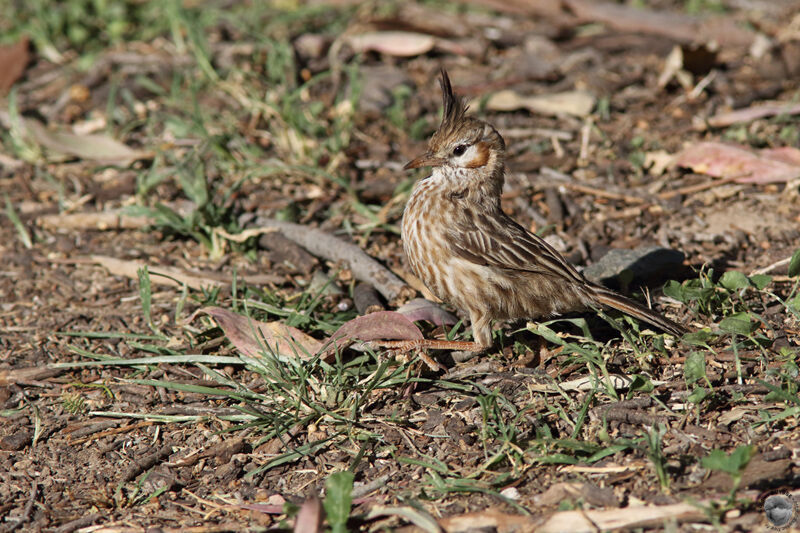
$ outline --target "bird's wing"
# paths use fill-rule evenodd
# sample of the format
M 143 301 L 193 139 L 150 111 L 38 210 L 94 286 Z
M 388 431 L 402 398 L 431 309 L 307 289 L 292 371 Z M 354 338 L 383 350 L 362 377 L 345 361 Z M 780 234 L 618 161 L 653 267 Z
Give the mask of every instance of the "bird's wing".
M 560 276 L 573 281 L 583 282 L 583 277 L 560 254 L 541 238 L 525 229 L 500 211 L 500 216 L 474 216 L 454 224 L 450 230 L 450 246 L 455 254 L 474 263 L 499 268 Z

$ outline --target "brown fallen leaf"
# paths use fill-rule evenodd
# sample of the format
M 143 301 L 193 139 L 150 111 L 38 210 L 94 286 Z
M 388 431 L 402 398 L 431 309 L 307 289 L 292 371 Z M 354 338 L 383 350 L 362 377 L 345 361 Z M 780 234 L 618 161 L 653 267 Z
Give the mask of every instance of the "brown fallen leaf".
M 688 168 L 695 172 L 721 178 L 730 178 L 739 183 L 750 183 L 761 184 L 790 181 L 800 177 L 800 165 L 786 163 L 787 158 L 792 160 L 797 157 L 791 149 L 781 151 L 777 158 L 774 151 L 762 151 L 758 153 L 754 153 L 744 147 L 716 142 L 702 142 L 690 145 L 677 155 L 674 164 L 680 167 Z
M 448 533 L 455 533 L 481 531 L 492 531 L 508 533 L 533 533 L 536 529 L 537 520 L 529 516 L 509 514 L 492 507 L 484 510 L 440 519 L 438 524 Z
M 621 32 L 642 33 L 664 36 L 683 43 L 708 42 L 716 41 L 722 47 L 734 46 L 743 47 L 749 46 L 755 38 L 755 32 L 739 26 L 731 16 L 702 17 L 680 13 L 654 10 L 625 4 L 594 0 L 563 0 L 563 4 L 580 20 L 585 22 L 592 21 L 602 23 Z M 538 0 L 527 0 L 532 4 Z
M 743 488 L 750 487 L 759 483 L 791 478 L 792 464 L 792 459 L 786 459 L 771 461 L 766 461 L 763 455 L 758 455 L 751 460 L 741 474 L 740 487 Z M 730 491 L 733 487 L 733 481 L 730 475 L 724 472 L 714 472 L 700 485 L 704 491 L 718 491 L 725 492 Z
M 785 146 L 787 147 L 766 148 L 759 151 L 761 155 L 773 160 L 780 161 L 790 165 L 800 166 L 800 149 L 793 147 Z
M 27 37 L 24 37 L 17 42 L 9 45 L 0 46 L 0 94 L 6 93 L 21 76 L 24 72 L 29 60 L 29 41 Z
M 550 116 L 555 116 L 563 114 L 584 117 L 590 114 L 595 104 L 595 97 L 586 91 L 574 91 L 525 97 L 511 90 L 504 90 L 491 95 L 485 105 L 486 109 L 497 111 L 511 111 L 519 109 L 526 109 L 532 112 Z
M 153 219 L 145 216 L 133 216 L 127 215 L 121 210 L 109 210 L 111 211 L 95 212 L 65 213 L 50 215 L 44 215 L 37 218 L 38 225 L 49 230 L 84 230 L 88 229 L 99 230 L 138 229 L 153 223 Z
M 269 322 L 258 321 L 248 317 L 240 315 L 219 307 L 206 307 L 198 310 L 189 318 L 190 323 L 199 314 L 203 313 L 212 317 L 219 325 L 230 342 L 243 354 L 249 357 L 262 357 L 265 350 L 270 350 L 275 354 L 306 359 L 315 354 L 321 349 L 322 343 L 298 329 L 277 321 Z
M 598 379 L 607 385 L 611 385 L 618 390 L 622 390 L 631 386 L 634 378 L 625 375 L 615 374 L 609 374 L 606 378 L 598 378 L 591 376 L 582 377 L 563 382 L 557 385 L 550 383 L 543 383 L 531 384 L 532 390 L 543 392 L 574 391 L 584 391 L 591 390 L 596 386 Z M 652 382 L 655 386 L 659 386 L 668 382 L 660 380 L 653 380 Z
M 46 366 L 40 367 L 31 367 L 0 370 L 0 386 L 6 386 L 34 382 L 56 376 L 66 371 L 66 369 L 62 369 L 50 368 Z
M 397 312 L 403 315 L 408 319 L 413 322 L 420 320 L 425 320 L 439 326 L 456 324 L 458 320 L 456 316 L 443 309 L 437 304 L 429 300 L 422 298 L 415 298 L 398 308 Z
M 414 323 L 402 314 L 394 311 L 380 311 L 357 317 L 343 324 L 329 339 L 325 344 L 328 345 L 341 347 L 358 340 L 367 342 L 377 340 L 420 340 L 424 338 L 422 333 Z
M 784 102 L 772 102 L 755 106 L 717 114 L 705 120 L 697 120 L 695 125 L 696 129 L 704 129 L 708 126 L 716 128 L 725 127 L 738 123 L 749 122 L 757 119 L 762 118 L 780 115 L 793 115 L 800 114 L 800 104 L 792 104 Z
M 561 533 L 567 531 L 574 533 L 593 533 L 597 531 L 603 531 L 642 528 L 662 525 L 666 521 L 684 522 L 691 521 L 699 521 L 704 522 L 709 519 L 700 506 L 696 502 L 692 504 L 686 503 L 658 506 L 627 507 L 623 508 L 606 510 L 592 510 L 566 511 L 554 513 L 544 524 L 535 529 L 537 533 Z
M 311 497 L 303 503 L 297 515 L 292 533 L 319 533 L 323 531 L 322 524 L 324 515 L 322 505 L 318 497 Z
M 380 32 L 371 32 L 350 36 L 348 42 L 353 49 L 358 52 L 376 51 L 382 54 L 399 57 L 411 57 L 425 54 L 434 48 L 436 40 L 433 36 L 420 33 L 397 31 L 384 31 Z
M 669 153 L 665 150 L 657 150 L 645 153 L 645 159 L 644 168 L 648 169 L 651 174 L 656 176 L 664 174 L 665 171 L 673 165 L 674 155 Z
M 451 11 L 436 10 L 433 6 L 408 2 L 404 4 L 402 10 L 392 10 L 389 15 L 377 14 L 368 21 L 375 26 L 387 30 L 391 28 L 397 29 L 401 28 L 405 31 L 412 31 L 418 33 L 449 37 L 468 37 L 477 31 L 467 18 Z
M 65 132 L 50 131 L 37 121 L 25 119 L 25 125 L 36 141 L 45 147 L 56 152 L 71 155 L 82 159 L 98 161 L 98 163 L 125 167 L 137 160 L 152 157 L 149 153 L 133 149 L 114 139 L 104 134 L 93 134 L 81 135 Z
M 690 72 L 684 69 L 684 54 L 681 46 L 675 45 L 664 61 L 664 65 L 657 81 L 657 85 L 660 89 L 666 87 L 673 79 L 685 89 L 689 89 L 693 83 L 693 78 Z
M 550 485 L 546 491 L 534 498 L 536 505 L 544 507 L 557 505 L 567 499 L 573 498 L 580 496 L 583 483 L 573 482 L 560 482 Z
M 214 272 L 190 272 L 174 267 L 167 266 L 149 265 L 143 261 L 125 260 L 107 256 L 95 255 L 88 260 L 107 269 L 110 273 L 133 279 L 138 279 L 138 269 L 148 265 L 152 283 L 160 285 L 173 286 L 180 286 L 184 285 L 199 291 L 205 287 L 223 287 L 232 284 L 230 276 Z M 274 282 L 283 280 L 280 276 L 264 275 L 240 276 L 240 278 L 248 283 L 256 285 Z M 81 261 L 86 262 L 86 258 Z
M 40 122 L 36 120 L 22 117 L 18 117 L 18 124 L 26 135 L 42 146 L 58 154 L 76 157 L 83 159 L 96 161 L 101 164 L 115 165 L 124 167 L 139 159 L 145 159 L 153 156 L 150 152 L 135 150 L 116 140 L 104 134 L 88 134 L 82 135 L 61 131 L 52 131 Z M 0 123 L 9 128 L 13 125 L 7 112 L 0 111 Z

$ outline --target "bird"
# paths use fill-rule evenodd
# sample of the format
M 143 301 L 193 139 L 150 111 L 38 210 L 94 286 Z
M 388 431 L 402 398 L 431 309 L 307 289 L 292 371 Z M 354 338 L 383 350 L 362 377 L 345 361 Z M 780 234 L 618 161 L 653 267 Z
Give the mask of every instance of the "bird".
M 679 337 L 687 331 L 685 327 L 614 291 L 588 280 L 556 250 L 540 237 L 523 227 L 501 209 L 501 196 L 506 168 L 506 144 L 496 128 L 487 122 L 466 114 L 467 108 L 465 101 L 455 95 L 447 72 L 443 67 L 440 80 L 443 108 L 441 123 L 428 142 L 426 151 L 406 164 L 405 170 L 432 166 L 432 173 L 415 184 L 402 214 L 401 237 L 405 254 L 412 271 L 435 296 L 470 315 L 473 342 L 456 342 L 451 346 L 477 353 L 485 351 L 492 346 L 492 323 L 496 320 L 543 319 L 571 312 L 613 308 Z M 448 341 L 431 341 L 425 346 L 448 349 Z

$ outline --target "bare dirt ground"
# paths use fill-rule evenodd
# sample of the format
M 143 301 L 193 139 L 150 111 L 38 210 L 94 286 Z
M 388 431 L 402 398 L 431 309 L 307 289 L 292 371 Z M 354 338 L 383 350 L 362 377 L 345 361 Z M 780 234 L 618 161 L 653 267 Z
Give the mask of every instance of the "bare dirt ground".
M 575 0 L 398 4 L 176 2 L 160 8 L 145 2 L 111 2 L 104 9 L 75 0 L 57 8 L 7 7 L 0 27 L 9 39 L 0 55 L 0 190 L 6 203 L 0 238 L 0 530 L 62 531 L 381 530 L 431 531 L 768 530 L 764 499 L 775 492 L 800 502 L 799 260 L 789 261 L 800 245 L 800 90 L 800 3 L 788 1 L 587 2 Z M 298 353 L 367 311 L 394 310 L 423 290 L 405 263 L 397 227 L 416 175 L 402 170 L 438 124 L 441 66 L 480 117 L 496 125 L 510 149 L 503 208 L 575 263 L 618 287 L 695 331 L 681 342 L 619 318 L 620 332 L 592 313 L 543 324 L 499 324 L 495 348 L 480 358 L 457 364 L 445 353 L 432 353 L 449 371 L 434 371 L 412 354 L 348 350 L 326 360 Z M 300 330 L 279 357 L 247 352 L 248 325 L 237 335 L 219 319 L 194 311 L 213 308 Z M 369 280 L 336 254 L 341 242 L 354 244 L 386 268 Z M 295 234 L 267 231 L 231 236 L 284 220 L 331 235 L 313 250 Z M 682 253 L 620 266 L 608 259 L 609 250 L 642 250 L 653 246 Z M 391 272 L 412 289 L 387 290 L 382 272 Z M 422 319 L 417 324 L 429 338 L 451 332 Z M 469 340 L 469 330 L 460 323 L 451 334 Z M 324 499 L 325 525 L 318 523 L 318 497 Z

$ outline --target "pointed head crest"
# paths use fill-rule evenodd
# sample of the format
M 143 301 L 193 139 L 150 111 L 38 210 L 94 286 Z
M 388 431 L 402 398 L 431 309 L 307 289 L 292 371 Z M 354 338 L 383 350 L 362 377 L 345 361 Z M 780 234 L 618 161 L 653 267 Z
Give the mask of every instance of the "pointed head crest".
M 450 80 L 446 71 L 442 67 L 441 74 L 440 85 L 442 90 L 443 110 L 442 122 L 438 130 L 444 130 L 449 129 L 463 121 L 467 108 L 462 98 L 458 97 L 454 94 Z
M 457 134 L 469 121 L 465 118 L 465 114 L 468 108 L 463 99 L 457 96 L 453 91 L 449 76 L 443 67 L 441 73 L 440 85 L 442 90 L 443 110 L 442 120 L 437 130 L 434 134 L 429 143 L 431 147 L 437 147 L 443 144 L 448 139 Z
M 486 122 L 473 117 L 466 116 L 467 107 L 464 101 L 454 94 L 447 72 L 442 68 L 440 85 L 442 89 L 443 107 L 442 120 L 438 128 L 429 141 L 426 153 L 410 161 L 404 168 L 409 169 L 427 166 L 437 167 L 446 166 L 468 168 L 481 168 L 491 163 L 491 173 L 499 176 L 496 182 L 502 184 L 502 175 L 504 167 L 505 149 L 505 142 L 495 128 Z

